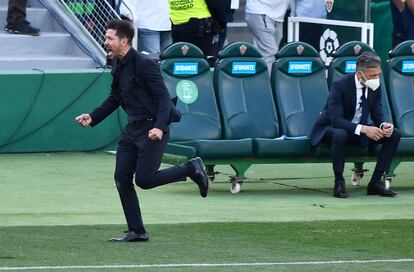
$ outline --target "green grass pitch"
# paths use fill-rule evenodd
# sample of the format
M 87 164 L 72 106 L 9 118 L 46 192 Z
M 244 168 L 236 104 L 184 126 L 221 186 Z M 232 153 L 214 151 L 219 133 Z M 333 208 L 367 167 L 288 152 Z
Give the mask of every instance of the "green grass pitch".
M 199 196 L 197 187 L 190 181 L 177 183 L 146 191 L 137 189 L 146 226 L 150 236 L 150 243 L 113 244 L 106 242 L 107 238 L 122 235 L 126 227 L 117 193 L 113 182 L 114 156 L 98 152 L 94 153 L 69 153 L 0 155 L 0 271 L 305 271 L 414 271 L 414 163 L 404 163 L 398 168 L 392 186 L 399 194 L 397 198 L 385 198 L 366 195 L 366 185 L 375 164 L 369 163 L 365 166 L 370 170 L 360 186 L 352 186 L 347 182 L 350 199 L 336 199 L 332 197 L 332 173 L 330 164 L 301 164 L 263 165 L 253 166 L 247 173 L 248 177 L 259 182 L 245 182 L 239 194 L 230 194 L 228 178 L 220 174 L 212 185 L 208 198 L 203 199 Z M 231 173 L 230 167 L 218 167 L 219 171 Z M 350 180 L 351 170 L 346 170 L 346 179 Z

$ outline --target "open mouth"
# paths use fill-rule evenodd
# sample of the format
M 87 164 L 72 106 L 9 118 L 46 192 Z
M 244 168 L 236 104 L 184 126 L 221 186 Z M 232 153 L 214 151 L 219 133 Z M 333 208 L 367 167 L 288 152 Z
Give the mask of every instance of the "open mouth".
M 113 55 L 113 53 L 111 49 L 107 48 L 107 55 L 108 57 L 112 57 Z

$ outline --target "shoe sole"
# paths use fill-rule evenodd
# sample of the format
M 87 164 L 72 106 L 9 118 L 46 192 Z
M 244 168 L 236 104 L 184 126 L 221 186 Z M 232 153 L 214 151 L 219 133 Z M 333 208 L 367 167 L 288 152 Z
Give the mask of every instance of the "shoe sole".
M 367 195 L 377 195 L 387 197 L 394 197 L 398 194 L 386 195 L 374 192 L 367 192 Z
M 337 195 L 333 195 L 334 197 L 339 198 L 348 198 L 348 195 L 341 195 L 343 196 Z
M 36 36 L 40 36 L 40 33 L 35 33 L 29 34 L 31 33 L 22 33 L 18 31 L 13 30 L 8 28 L 5 28 L 4 30 L 9 33 L 12 34 L 21 35 Z
M 149 241 L 149 237 L 148 239 L 138 239 L 129 241 L 125 241 L 112 239 L 108 239 L 108 242 L 111 243 L 132 243 L 143 242 L 147 242 Z
M 195 158 L 198 164 L 201 168 L 203 171 L 203 173 L 207 179 L 207 183 L 206 187 L 207 187 L 206 193 L 205 195 L 201 194 L 201 191 L 200 193 L 202 197 L 207 197 L 207 196 L 209 189 L 209 178 L 207 173 L 205 169 L 205 166 L 201 158 L 199 157 L 197 157 Z

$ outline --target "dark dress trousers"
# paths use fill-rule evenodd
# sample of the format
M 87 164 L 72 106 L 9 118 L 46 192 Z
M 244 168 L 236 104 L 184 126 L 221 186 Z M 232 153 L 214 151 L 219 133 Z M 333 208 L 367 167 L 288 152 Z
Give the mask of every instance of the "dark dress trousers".
M 347 145 L 358 146 L 362 146 L 382 144 L 382 147 L 376 165 L 375 171 L 387 172 L 391 163 L 400 140 L 400 134 L 399 130 L 395 128 L 391 137 L 385 137 L 379 141 L 374 141 L 369 139 L 361 132 L 360 136 L 355 134 L 355 130 L 358 124 L 352 123 L 356 108 L 357 101 L 356 94 L 355 74 L 350 74 L 333 83 L 331 87 L 327 103 L 314 126 L 310 136 L 311 143 L 314 147 L 322 142 L 329 144 L 331 148 L 331 155 L 334 172 L 342 173 L 344 169 L 345 157 L 345 149 Z M 382 91 L 380 86 L 376 91 L 368 88 L 368 96 L 366 102 L 366 110 L 377 128 L 384 122 L 384 116 L 382 108 Z
M 120 106 L 124 109 L 128 116 L 128 123 L 123 132 L 117 148 L 115 176 L 114 176 L 129 230 L 134 231 L 139 234 L 145 232 L 138 200 L 133 182 L 134 173 L 136 185 L 143 189 L 148 189 L 173 182 L 186 180 L 187 170 L 185 166 L 181 165 L 161 170 L 158 170 L 160 166 L 162 157 L 169 137 L 169 124 L 171 120 L 171 100 L 159 70 L 159 66 L 148 57 L 131 48 L 122 60 L 118 61 L 112 70 L 113 78 L 112 89 L 108 98 L 90 114 L 92 118 L 92 127 L 98 124 Z M 161 141 L 153 141 L 148 138 L 148 132 L 154 128 L 158 128 L 165 132 Z
M 9 0 L 8 4 L 7 23 L 13 25 L 19 25 L 25 22 L 26 18 L 26 9 L 28 0 Z

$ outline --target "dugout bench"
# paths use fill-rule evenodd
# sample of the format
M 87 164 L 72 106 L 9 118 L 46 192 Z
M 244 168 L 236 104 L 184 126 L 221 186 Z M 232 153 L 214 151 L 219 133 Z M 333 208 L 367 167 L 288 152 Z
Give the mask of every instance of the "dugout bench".
M 238 193 L 246 171 L 252 164 L 261 164 L 319 162 L 330 162 L 330 151 L 327 146 L 321 145 L 312 149 L 308 136 L 326 101 L 329 93 L 325 67 L 314 48 L 304 42 L 293 42 L 280 49 L 269 78 L 269 73 L 260 53 L 250 43 L 238 42 L 225 47 L 218 55 L 218 61 L 212 74 L 201 50 L 189 43 L 176 43 L 167 48 L 161 55 L 161 71 L 171 96 L 178 96 L 177 108 L 183 113 L 181 122 L 172 124 L 170 139 L 163 162 L 176 163 L 199 155 L 205 162 L 210 178 L 214 181 L 214 165 L 229 165 L 235 170 L 235 175 L 230 177 L 230 190 L 234 193 Z M 408 45 L 402 45 L 392 52 L 389 66 L 390 76 L 397 72 L 401 79 L 388 83 L 392 107 L 396 109 L 394 113 L 395 125 L 401 128 L 403 137 L 398 153 L 388 174 L 392 175 L 399 162 L 413 159 L 414 135 L 414 89 L 413 85 L 414 72 L 401 72 L 398 65 L 410 63 L 414 58 L 414 54 L 400 48 Z M 376 160 L 377 149 L 349 147 L 347 151 L 347 161 L 359 163 Z M 342 56 L 338 50 L 337 59 L 330 78 L 335 77 L 334 72 L 339 73 L 348 60 Z M 406 82 L 403 89 L 407 91 L 404 96 L 392 97 L 396 89 L 400 89 L 401 80 Z M 384 106 L 389 108 L 387 98 L 384 94 Z M 363 50 L 351 57 L 355 59 Z M 349 48 L 356 44 L 348 44 Z M 343 48 L 343 52 L 350 52 Z

